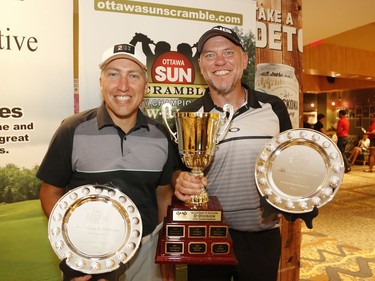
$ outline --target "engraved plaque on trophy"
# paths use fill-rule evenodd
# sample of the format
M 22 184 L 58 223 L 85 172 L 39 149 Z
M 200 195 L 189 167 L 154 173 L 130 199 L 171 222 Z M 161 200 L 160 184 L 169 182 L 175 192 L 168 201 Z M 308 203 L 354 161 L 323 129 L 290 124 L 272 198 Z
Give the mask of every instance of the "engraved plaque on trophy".
M 207 236 L 207 227 L 206 225 L 200 226 L 202 225 L 190 225 L 192 226 L 188 226 L 188 237 L 191 238 L 206 238 Z
M 214 254 L 225 254 L 229 253 L 230 249 L 230 244 L 225 242 L 214 242 L 216 243 L 212 243 L 211 248 L 212 246 L 211 251 Z
M 172 263 L 195 264 L 236 264 L 237 260 L 232 249 L 232 240 L 229 234 L 228 225 L 222 213 L 222 208 L 216 196 L 210 196 L 205 209 L 193 209 L 182 202 L 173 196 L 172 204 L 168 207 L 167 215 L 164 220 L 164 226 L 159 236 L 159 241 L 155 259 L 156 263 Z M 183 214 L 184 219 L 175 221 L 173 218 L 180 218 L 175 214 Z M 208 210 L 213 211 L 213 216 L 208 211 Z M 203 214 L 199 215 L 202 210 Z
M 205 242 L 189 242 L 188 246 L 189 252 L 189 254 L 206 254 L 207 252 L 207 243 Z
M 236 264 L 237 260 L 232 249 L 232 241 L 228 229 L 228 225 L 223 215 L 223 210 L 219 201 L 216 196 L 209 196 L 204 189 L 201 194 L 193 196 L 186 204 L 174 197 L 164 220 L 164 226 L 159 237 L 159 242 L 155 260 L 158 263 L 212 264 Z M 178 145 L 179 153 L 182 160 L 194 176 L 199 177 L 203 176 L 203 172 L 213 159 L 219 141 L 225 134 L 233 115 L 233 107 L 225 104 L 223 113 L 187 112 L 175 112 L 176 133 L 172 132 L 166 118 L 172 118 L 171 105 L 166 103 L 162 108 L 162 113 L 165 124 Z
M 167 231 L 166 235 L 169 237 L 174 238 L 180 238 L 185 236 L 185 226 L 181 225 L 167 225 L 166 229 Z

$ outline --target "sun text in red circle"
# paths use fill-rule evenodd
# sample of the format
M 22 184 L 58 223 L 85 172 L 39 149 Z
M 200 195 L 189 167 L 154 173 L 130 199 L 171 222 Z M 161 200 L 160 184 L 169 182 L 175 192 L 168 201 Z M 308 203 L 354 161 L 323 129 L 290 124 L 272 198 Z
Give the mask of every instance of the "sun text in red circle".
M 185 84 L 192 84 L 194 80 L 194 68 L 190 60 L 183 54 L 174 51 L 164 53 L 158 57 L 156 59 L 153 64 L 151 72 L 152 78 L 153 83 L 162 83 Z

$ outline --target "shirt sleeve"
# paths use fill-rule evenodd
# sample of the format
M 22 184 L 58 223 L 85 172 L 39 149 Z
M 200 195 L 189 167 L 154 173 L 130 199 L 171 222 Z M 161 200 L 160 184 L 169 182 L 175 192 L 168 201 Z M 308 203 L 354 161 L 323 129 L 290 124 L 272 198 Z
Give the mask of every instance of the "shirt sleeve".
M 63 122 L 53 136 L 50 143 L 46 153 L 38 170 L 36 176 L 41 180 L 49 184 L 59 187 L 64 187 L 68 184 L 73 172 L 71 160 L 72 150 L 73 136 L 74 132 L 71 130 L 66 122 Z

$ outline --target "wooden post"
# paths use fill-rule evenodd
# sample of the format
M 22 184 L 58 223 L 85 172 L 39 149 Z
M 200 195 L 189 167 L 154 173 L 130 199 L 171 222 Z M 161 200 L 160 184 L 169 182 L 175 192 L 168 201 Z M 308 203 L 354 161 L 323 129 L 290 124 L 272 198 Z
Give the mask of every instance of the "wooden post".
M 287 69 L 294 69 L 295 78 L 298 83 L 283 81 L 277 83 L 285 83 L 285 88 L 289 87 L 284 94 L 280 92 L 281 97 L 284 101 L 288 101 L 287 105 L 292 121 L 293 127 L 299 127 L 302 123 L 303 108 L 302 75 L 302 54 L 303 50 L 302 33 L 302 0 L 257 0 L 257 7 L 256 11 L 257 27 L 256 38 L 257 42 L 256 55 L 256 65 L 261 64 L 273 64 L 280 66 L 281 72 Z M 289 222 L 282 218 L 281 220 L 282 246 L 282 251 L 280 263 L 278 281 L 299 281 L 300 257 L 301 233 L 301 221 Z M 268 90 L 273 94 L 279 95 L 279 93 L 272 93 L 272 89 L 264 89 L 265 83 L 258 79 L 258 84 L 256 74 L 255 83 L 255 89 L 259 87 L 263 90 Z

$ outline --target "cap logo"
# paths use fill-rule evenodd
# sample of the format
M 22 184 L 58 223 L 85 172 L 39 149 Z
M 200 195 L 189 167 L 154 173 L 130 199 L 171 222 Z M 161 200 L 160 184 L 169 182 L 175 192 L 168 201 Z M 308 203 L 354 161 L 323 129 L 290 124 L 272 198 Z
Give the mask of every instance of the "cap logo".
M 127 44 L 117 44 L 119 45 L 115 45 L 114 48 L 113 52 L 114 54 L 117 53 L 124 53 L 122 52 L 128 53 L 134 55 L 135 55 L 135 47 L 133 45 Z
M 213 29 L 222 31 L 227 33 L 232 34 L 232 30 L 231 29 L 220 26 L 216 26 L 218 27 L 211 28 Z

